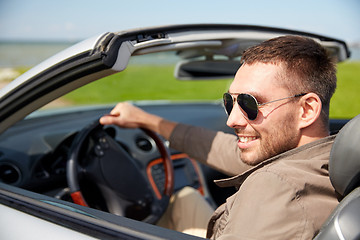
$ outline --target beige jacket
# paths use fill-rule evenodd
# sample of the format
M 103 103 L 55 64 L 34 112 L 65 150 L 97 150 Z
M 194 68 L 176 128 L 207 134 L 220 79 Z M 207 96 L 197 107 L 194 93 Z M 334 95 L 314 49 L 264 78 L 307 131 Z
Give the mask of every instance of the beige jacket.
M 328 162 L 331 147 L 335 136 L 325 138 L 286 152 L 264 161 L 255 167 L 250 167 L 243 163 L 239 157 L 239 150 L 236 143 L 237 139 L 234 135 L 210 131 L 205 129 L 180 124 L 175 129 L 170 139 L 171 147 L 183 151 L 199 161 L 215 168 L 234 177 L 218 181 L 218 185 L 224 187 L 234 186 L 239 190 L 216 210 L 208 225 L 207 237 L 214 239 L 311 239 L 315 236 L 326 219 L 338 203 L 335 193 L 328 176 Z

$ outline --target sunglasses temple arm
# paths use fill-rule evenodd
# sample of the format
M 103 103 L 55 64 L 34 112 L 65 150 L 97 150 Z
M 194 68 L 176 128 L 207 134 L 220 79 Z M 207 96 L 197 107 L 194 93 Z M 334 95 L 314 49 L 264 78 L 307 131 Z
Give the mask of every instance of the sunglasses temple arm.
M 306 95 L 306 93 L 301 93 L 303 94 L 299 94 L 292 96 L 279 99 L 264 103 L 260 104 L 257 105 L 260 106 L 275 102 L 287 99 L 298 97 Z

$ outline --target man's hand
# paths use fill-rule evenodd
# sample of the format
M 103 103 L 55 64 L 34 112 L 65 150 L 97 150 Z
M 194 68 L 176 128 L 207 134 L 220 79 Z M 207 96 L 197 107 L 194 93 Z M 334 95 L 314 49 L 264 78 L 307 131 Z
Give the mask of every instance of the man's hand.
M 126 102 L 121 102 L 123 103 L 118 103 L 110 113 L 110 115 L 106 115 L 104 116 L 100 119 L 100 123 L 104 125 L 114 124 L 125 128 L 135 128 L 144 127 L 145 129 L 147 122 L 146 124 L 147 115 L 150 115 L 139 108 L 132 105 Z
M 168 140 L 177 123 L 168 121 L 156 115 L 148 113 L 137 107 L 130 104 L 126 102 L 122 102 L 118 103 L 110 113 L 110 115 L 105 115 L 100 119 L 100 123 L 104 125 L 114 124 L 125 128 L 145 128 L 153 131 L 158 133 Z

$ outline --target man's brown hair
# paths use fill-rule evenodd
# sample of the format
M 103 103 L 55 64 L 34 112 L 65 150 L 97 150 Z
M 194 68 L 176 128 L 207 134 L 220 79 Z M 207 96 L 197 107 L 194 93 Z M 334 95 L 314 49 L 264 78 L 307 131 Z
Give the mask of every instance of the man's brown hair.
M 241 60 L 243 64 L 251 65 L 257 62 L 268 63 L 284 66 L 285 70 L 279 77 L 292 95 L 312 92 L 318 95 L 322 102 L 322 110 L 321 117 L 326 127 L 328 126 L 330 100 L 336 88 L 336 66 L 333 60 L 322 46 L 314 40 L 305 37 L 288 35 L 275 38 L 266 41 L 258 45 L 251 47 L 244 52 Z

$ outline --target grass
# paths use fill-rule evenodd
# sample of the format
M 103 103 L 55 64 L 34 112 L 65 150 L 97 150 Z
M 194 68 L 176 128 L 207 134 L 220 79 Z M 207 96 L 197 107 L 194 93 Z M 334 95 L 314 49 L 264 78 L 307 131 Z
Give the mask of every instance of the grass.
M 198 81 L 177 81 L 173 75 L 173 66 L 147 66 L 139 65 L 130 67 L 125 71 L 105 78 L 99 81 L 94 82 L 65 96 L 66 100 L 77 104 L 100 103 L 111 103 L 119 101 L 134 100 L 208 100 L 219 99 L 230 83 L 231 79 L 226 80 Z
M 338 70 L 337 74 L 338 80 L 337 85 L 337 89 L 331 101 L 330 108 L 330 118 L 351 118 L 359 114 L 360 114 L 360 62 L 346 62 L 338 64 Z
M 173 76 L 173 70 L 172 66 L 149 66 L 139 65 L 130 67 L 125 71 L 105 78 L 87 85 L 65 96 L 64 99 L 73 104 L 111 103 L 115 103 L 119 101 L 134 100 L 213 100 L 220 99 L 224 91 L 226 91 L 232 80 L 192 81 L 178 81 Z M 337 89 L 331 101 L 330 114 L 330 118 L 352 118 L 360 113 L 360 61 L 350 61 L 338 64 L 338 83 Z M 22 73 L 25 70 L 20 69 Z

